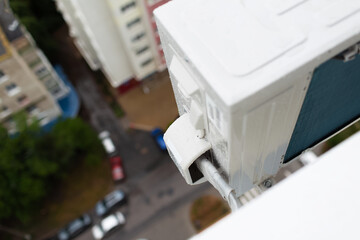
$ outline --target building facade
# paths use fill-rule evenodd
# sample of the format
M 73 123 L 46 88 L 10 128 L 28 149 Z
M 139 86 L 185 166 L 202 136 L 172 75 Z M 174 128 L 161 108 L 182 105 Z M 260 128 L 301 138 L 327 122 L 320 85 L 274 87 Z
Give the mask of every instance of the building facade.
M 118 87 L 122 84 L 133 78 L 139 81 L 145 78 L 155 72 L 164 70 L 166 66 L 164 57 L 152 12 L 157 7 L 169 1 L 167 0 L 106 0 L 102 1 L 94 0 L 57 0 L 57 5 L 69 27 L 70 34 L 74 39 L 75 44 L 89 65 L 94 70 L 101 69 L 107 77 L 113 87 Z
M 62 115 L 62 110 L 57 101 L 66 97 L 69 93 L 69 89 L 58 76 L 45 56 L 36 46 L 30 35 L 21 26 L 9 10 L 0 12 L 0 124 L 6 127 L 10 133 L 16 131 L 15 123 L 13 119 L 13 115 L 18 112 L 23 110 L 28 115 L 28 119 L 37 119 L 42 127 Z
M 149 35 L 151 36 L 150 38 L 153 42 L 154 46 L 154 50 L 155 50 L 157 54 L 157 58 L 159 69 L 162 70 L 166 68 L 166 63 L 163 48 L 162 49 L 160 38 L 157 27 L 154 17 L 153 12 L 156 8 L 168 2 L 170 0 L 143 0 L 145 1 L 141 1 L 143 9 L 147 19 L 145 22 L 148 26 Z

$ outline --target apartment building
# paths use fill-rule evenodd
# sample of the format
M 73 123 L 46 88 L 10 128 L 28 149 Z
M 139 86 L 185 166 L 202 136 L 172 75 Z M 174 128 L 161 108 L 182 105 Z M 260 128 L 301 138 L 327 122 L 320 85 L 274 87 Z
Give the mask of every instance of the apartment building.
M 159 70 L 164 70 L 166 67 L 166 63 L 164 53 L 161 44 L 160 38 L 157 27 L 154 17 L 153 12 L 156 8 L 168 2 L 170 0 L 143 0 L 145 1 L 141 1 L 141 5 L 147 18 L 147 22 L 146 20 L 145 23 L 148 27 L 148 33 L 151 37 L 150 38 L 154 45 L 154 50 L 155 50 L 157 54 L 157 58 L 156 59 L 158 62 Z
M 16 132 L 15 124 L 13 120 L 13 114 L 23 110 L 28 114 L 29 120 L 35 118 L 39 120 L 41 126 L 45 125 L 62 115 L 62 110 L 57 101 L 63 99 L 68 95 L 70 90 L 63 82 L 56 73 L 44 55 L 36 46 L 31 37 L 22 27 L 10 11 L 2 11 L 0 14 L 0 124 L 4 126 L 11 132 Z
M 157 7 L 167 2 L 169 0 L 105 0 L 101 1 L 95 0 L 56 0 L 58 8 L 68 25 L 70 34 L 74 39 L 75 44 L 92 69 L 101 69 L 107 77 L 113 87 L 118 87 L 129 80 L 134 78 L 139 81 L 145 78 L 155 72 L 164 70 L 166 66 L 164 57 L 152 12 Z

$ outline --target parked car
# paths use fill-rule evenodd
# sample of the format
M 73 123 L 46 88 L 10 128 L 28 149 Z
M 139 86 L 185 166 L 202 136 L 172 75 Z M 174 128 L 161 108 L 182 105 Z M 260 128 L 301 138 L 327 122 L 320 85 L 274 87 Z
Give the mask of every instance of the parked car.
M 112 192 L 104 197 L 104 199 L 98 202 L 95 207 L 95 211 L 97 216 L 103 216 L 107 214 L 111 211 L 117 207 L 119 207 L 125 204 L 127 200 L 126 197 L 125 193 L 121 190 L 116 190 Z
M 99 135 L 99 139 L 101 140 L 107 154 L 111 155 L 115 153 L 116 149 L 114 144 L 110 137 L 110 133 L 107 131 L 102 131 Z
M 110 160 L 111 165 L 112 177 L 115 182 L 117 182 L 121 181 L 125 179 L 125 175 L 124 168 L 122 163 L 122 159 L 118 156 L 114 156 L 116 157 L 111 157 Z
M 154 139 L 157 145 L 162 151 L 166 151 L 166 147 L 165 142 L 163 138 L 164 133 L 163 132 L 160 128 L 156 128 L 151 131 L 151 135 Z
M 92 231 L 93 237 L 98 240 L 102 239 L 112 230 L 116 228 L 124 225 L 126 221 L 124 216 L 121 212 L 117 212 L 113 214 L 101 220 L 102 221 L 98 224 L 93 226 Z
M 74 220 L 68 224 L 62 229 L 58 232 L 57 237 L 58 240 L 67 240 L 72 239 L 77 236 L 88 228 L 92 223 L 91 217 L 87 214 L 85 214 L 80 217 Z

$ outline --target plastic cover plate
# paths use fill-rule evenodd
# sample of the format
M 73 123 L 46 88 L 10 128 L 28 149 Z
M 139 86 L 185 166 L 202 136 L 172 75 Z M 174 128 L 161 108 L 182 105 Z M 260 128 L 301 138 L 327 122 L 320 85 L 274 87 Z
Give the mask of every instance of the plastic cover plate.
M 224 69 L 232 75 L 239 76 L 247 75 L 278 57 L 301 43 L 307 38 L 300 32 L 282 22 L 280 23 L 276 15 L 270 15 L 258 17 L 252 14 L 254 9 L 244 6 L 242 2 L 238 0 L 227 0 L 225 4 L 219 4 L 219 1 L 199 0 L 193 3 L 181 16 L 183 20 L 189 29 L 212 54 L 221 64 Z M 202 9 L 201 5 L 208 5 Z
M 178 168 L 180 172 L 185 179 L 188 184 L 197 184 L 205 181 L 203 178 L 196 182 L 193 182 L 191 175 L 189 171 L 190 166 L 203 154 L 208 151 L 211 147 L 210 143 L 204 139 L 197 138 L 197 130 L 193 126 L 190 119 L 189 114 L 183 114 L 168 128 L 164 135 L 164 139 L 169 152 L 172 159 Z

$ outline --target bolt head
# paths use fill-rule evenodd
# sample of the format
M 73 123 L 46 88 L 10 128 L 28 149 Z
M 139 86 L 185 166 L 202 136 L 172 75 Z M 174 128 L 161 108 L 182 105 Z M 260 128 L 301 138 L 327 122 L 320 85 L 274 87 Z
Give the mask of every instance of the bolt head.
M 272 186 L 272 182 L 269 178 L 267 181 L 266 179 L 263 183 L 263 186 L 267 188 L 273 187 Z

